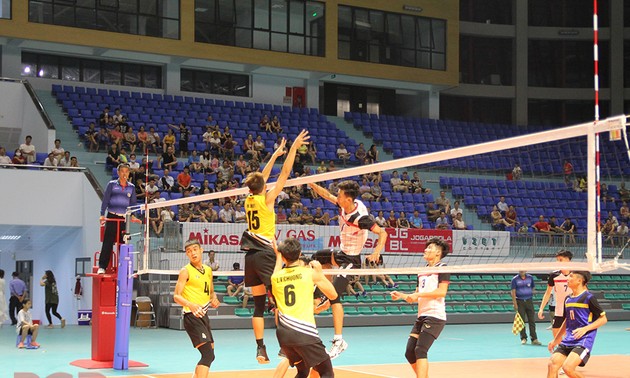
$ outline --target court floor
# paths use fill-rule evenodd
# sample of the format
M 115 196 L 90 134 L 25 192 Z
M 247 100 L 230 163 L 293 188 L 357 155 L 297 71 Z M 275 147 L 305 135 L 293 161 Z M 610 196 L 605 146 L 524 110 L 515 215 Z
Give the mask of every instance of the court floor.
M 545 375 L 548 353 L 545 346 L 520 345 L 519 338 L 511 334 L 511 324 L 484 324 L 480 325 L 448 325 L 429 353 L 431 377 L 541 377 Z M 69 373 L 74 377 L 86 377 L 87 370 L 68 365 L 72 360 L 90 358 L 90 327 L 70 326 L 63 329 L 42 329 L 39 339 L 42 348 L 35 350 L 15 349 L 16 336 L 14 327 L 6 326 L 0 328 L 0 378 L 12 377 L 17 373 L 32 373 L 43 378 L 54 373 Z M 346 327 L 344 335 L 350 346 L 334 363 L 336 376 L 343 378 L 396 377 L 405 378 L 414 376 L 404 359 L 403 354 L 410 327 L 393 326 L 389 327 Z M 127 371 L 108 369 L 90 371 L 101 376 L 153 377 L 158 378 L 189 378 L 199 358 L 198 352 L 193 349 L 185 332 L 162 329 L 131 329 L 130 359 L 149 364 L 147 368 L 134 368 Z M 268 365 L 258 365 L 255 360 L 255 344 L 250 330 L 219 330 L 214 332 L 216 355 L 211 377 L 272 377 L 276 361 L 275 352 L 278 348 L 274 330 L 268 330 L 266 340 L 272 363 Z M 624 329 L 630 327 L 630 322 L 610 322 L 599 331 L 592 358 L 582 371 L 587 377 L 610 378 L 630 378 L 630 332 Z M 545 329 L 547 323 L 538 323 L 539 339 L 545 344 L 551 339 L 551 333 Z M 327 346 L 333 330 L 325 327 L 319 331 Z M 290 370 L 286 377 L 294 376 Z

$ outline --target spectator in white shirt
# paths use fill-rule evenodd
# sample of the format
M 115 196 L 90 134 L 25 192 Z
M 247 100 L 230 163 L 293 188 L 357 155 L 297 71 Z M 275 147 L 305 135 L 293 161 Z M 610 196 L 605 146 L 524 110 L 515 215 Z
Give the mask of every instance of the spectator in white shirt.
M 61 147 L 61 143 L 60 139 L 55 139 L 54 143 L 55 145 L 51 152 L 52 152 L 56 160 L 60 161 L 64 156 L 65 151 L 64 148 Z
M 504 214 L 508 211 L 509 207 L 509 206 L 505 201 L 505 197 L 501 195 L 500 200 L 497 204 L 498 209 Z
M 341 143 L 336 151 L 336 152 L 338 159 L 342 160 L 343 164 L 344 168 L 345 167 L 347 162 L 351 155 L 347 150 L 344 144 L 342 143 Z
M 237 203 L 234 213 L 234 222 L 237 223 L 244 223 L 246 220 L 246 214 L 243 210 L 242 205 L 238 204 Z
M 6 150 L 4 147 L 0 147 L 0 164 L 12 164 L 11 158 L 10 157 L 6 155 Z
M 465 223 L 462 218 L 462 213 L 457 213 L 455 217 L 453 219 L 453 229 L 460 230 L 466 230 L 467 228 L 466 224 Z
M 23 157 L 26 159 L 26 163 L 28 164 L 32 164 L 36 159 L 36 151 L 35 146 L 31 144 L 32 140 L 32 138 L 29 134 L 25 139 L 25 143 L 21 144 L 19 148 L 21 152 Z
M 463 210 L 459 207 L 460 203 L 459 201 L 455 201 L 454 203 L 454 207 L 451 209 L 450 214 L 452 219 L 455 219 L 456 215 L 459 214 L 463 214 Z
M 48 167 L 56 167 L 58 166 L 58 162 L 57 159 L 55 159 L 53 152 L 49 153 L 43 164 L 43 166 Z
M 234 223 L 234 211 L 232 207 L 231 203 L 226 203 L 223 209 L 221 209 L 219 213 L 219 217 L 223 223 Z
M 71 165 L 71 160 L 70 153 L 69 151 L 65 151 L 62 158 L 58 160 L 58 164 L 56 164 L 60 167 L 70 167 Z

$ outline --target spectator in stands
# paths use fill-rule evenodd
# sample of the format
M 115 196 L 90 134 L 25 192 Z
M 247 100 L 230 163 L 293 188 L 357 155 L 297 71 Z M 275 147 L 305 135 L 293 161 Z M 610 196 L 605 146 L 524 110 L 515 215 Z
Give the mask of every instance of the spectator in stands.
M 162 140 L 163 144 L 162 149 L 163 147 L 163 151 L 167 151 L 169 147 L 172 147 L 174 151 L 174 146 L 176 139 L 175 135 L 172 129 L 168 129 L 167 133 L 163 138 Z
M 355 151 L 355 157 L 360 165 L 362 165 L 366 163 L 367 153 L 366 151 L 363 143 L 360 143 Z
M 463 209 L 459 208 L 460 202 L 456 200 L 454 203 L 454 207 L 451 209 L 450 214 L 451 218 L 454 219 L 455 219 L 456 215 L 459 214 L 463 214 Z
M 570 160 L 565 159 L 563 165 L 563 171 L 565 184 L 569 185 L 573 182 L 574 178 L 574 170 L 573 165 L 568 161 Z
M 276 224 L 288 224 L 287 213 L 286 215 L 285 209 L 283 205 L 278 205 L 277 209 L 276 220 Z
M 237 223 L 245 223 L 246 221 L 246 214 L 241 204 L 237 202 L 235 206 L 234 215 L 234 222 Z
M 216 126 L 217 126 L 217 122 L 214 120 L 213 119 L 212 115 L 208 115 L 206 120 L 206 124 L 207 128 L 209 126 L 213 128 Z
M 217 212 L 211 205 L 204 210 L 204 215 L 208 223 L 209 222 L 218 222 L 219 217 Z
M 511 227 L 513 227 L 519 223 L 517 219 L 517 213 L 514 206 L 510 205 L 505 213 L 505 220 L 509 223 Z
M 203 173 L 206 174 L 210 174 L 214 172 L 214 171 L 211 167 L 212 158 L 209 150 L 205 150 L 202 154 L 199 159 L 199 162 L 202 168 Z
M 55 139 L 54 144 L 54 146 L 51 152 L 56 160 L 60 161 L 64 156 L 65 151 L 63 147 L 61 147 L 61 140 L 59 139 Z
M 390 179 L 390 184 L 392 188 L 392 191 L 398 192 L 402 192 L 406 193 L 408 191 L 408 187 L 407 186 L 403 184 L 402 180 L 399 176 L 398 171 L 394 170 Z
M 439 216 L 441 211 L 435 207 L 434 202 L 428 202 L 426 206 L 426 211 L 427 219 L 432 222 L 435 222 L 436 220 Z
M 231 181 L 233 177 L 234 173 L 234 168 L 230 160 L 224 159 L 222 165 L 216 170 L 221 173 L 223 178 L 227 181 Z
M 111 117 L 113 125 L 118 125 L 123 122 L 123 115 L 121 114 L 121 110 L 120 108 L 116 108 L 114 111 L 114 115 Z
M 19 148 L 14 151 L 14 155 L 12 160 L 12 164 L 19 165 L 27 164 L 26 163 L 26 158 L 23 156 L 22 155 L 21 151 Z
M 58 166 L 58 162 L 53 153 L 51 152 L 50 152 L 47 157 L 44 161 L 42 165 L 45 167 L 50 167 L 55 168 Z M 55 170 L 57 169 L 52 169 Z
M 308 156 L 311 160 L 312 165 L 315 165 L 316 163 L 317 149 L 315 143 L 311 141 L 312 142 L 309 142 L 307 150 L 307 154 Z M 323 165 L 323 160 L 322 162 L 322 167 Z
M 374 181 L 373 184 L 370 189 L 370 193 L 372 197 L 372 201 L 375 201 L 380 202 L 383 198 L 383 194 L 382 189 L 378 181 Z M 387 201 L 388 201 L 386 197 L 385 199 Z
M 164 223 L 162 219 L 160 214 L 157 212 L 161 209 L 151 209 L 149 212 L 149 223 L 153 232 L 155 236 L 160 237 L 163 227 Z
M 336 171 L 337 169 L 333 160 L 330 160 L 327 167 L 327 171 L 330 172 Z
M 254 142 L 254 147 L 258 155 L 258 160 L 263 162 L 270 158 L 271 154 L 269 151 L 266 151 L 265 144 L 263 140 L 261 135 L 258 135 L 255 141 Z
M 196 173 L 198 172 L 202 172 L 203 168 L 200 161 L 200 157 L 196 149 L 193 149 L 193 150 L 188 158 L 188 164 L 190 171 L 191 172 Z
M 525 234 L 529 233 L 529 229 L 528 224 L 527 222 L 523 222 L 517 232 L 519 233 L 517 234 Z
M 300 214 L 298 213 L 296 204 L 293 204 L 289 213 L 287 217 L 288 217 L 288 223 L 291 224 L 301 224 L 302 219 Z
M 520 163 L 515 163 L 514 167 L 512 171 L 512 180 L 517 181 L 521 180 L 522 178 L 522 169 L 519 164 Z
M 294 205 L 299 209 L 302 207 L 301 199 L 301 195 L 297 187 L 293 187 L 289 189 L 289 196 L 292 203 Z
M 412 176 L 411 182 L 412 186 L 411 187 L 413 191 L 413 193 L 430 194 L 431 193 L 431 189 L 423 187 L 423 183 L 419 176 L 418 172 L 414 172 Z
M 627 223 L 622 221 L 620 225 L 617 228 L 615 234 L 617 237 L 620 244 L 621 245 L 625 245 L 626 241 L 627 237 L 628 239 L 629 229 Z
M 121 131 L 120 125 L 115 125 L 114 129 L 110 130 L 109 135 L 110 139 L 110 143 L 118 145 L 119 149 L 123 148 L 122 147 L 122 143 L 124 139 L 124 135 Z
M 219 192 L 224 190 L 227 189 L 228 183 L 228 182 L 224 177 L 222 172 L 217 170 L 216 174 L 217 176 L 215 183 L 215 191 Z M 221 202 L 220 205 L 222 205 Z
M 103 145 L 107 150 L 107 145 L 108 147 L 110 141 L 110 137 L 107 129 L 103 127 L 101 127 L 98 132 L 97 137 L 98 146 L 97 151 L 100 150 L 100 146 Z
M 363 297 L 367 297 L 367 293 L 364 288 L 359 279 L 359 275 L 348 276 L 348 284 L 346 290 L 347 293 L 354 296 L 358 299 L 361 294 Z
M 602 182 L 600 189 L 600 197 L 603 201 L 605 203 L 609 201 L 614 203 L 615 199 L 609 191 L 607 184 L 603 183 Z
M 553 233 L 564 233 L 564 231 L 560 226 L 562 225 L 558 224 L 556 216 L 552 216 L 551 215 L 549 225 L 550 227 L 550 231 Z
M 193 213 L 191 206 L 193 204 L 183 204 L 179 206 L 178 214 L 178 218 L 179 222 L 191 222 Z
M 232 297 L 236 296 L 243 290 L 244 286 L 244 276 L 239 274 L 240 275 L 228 276 L 228 280 L 227 291 L 228 295 Z M 237 262 L 233 262 L 233 271 L 240 271 L 240 264 Z
M 399 216 L 397 220 L 397 228 L 404 228 L 406 229 L 411 227 L 410 223 L 405 214 L 404 211 L 400 211 L 402 212 L 399 212 Z
M 570 243 L 571 243 L 575 244 L 575 239 L 576 227 L 569 217 L 566 217 L 564 221 L 560 226 L 562 232 L 568 235 Z
M 613 224 L 612 219 L 608 218 L 605 223 L 602 227 L 601 231 L 602 235 L 606 237 L 605 242 L 610 242 L 611 246 L 614 246 L 614 241 L 613 237 L 615 233 L 616 229 Z
M 146 196 L 148 200 L 148 202 L 152 202 L 160 197 L 159 187 L 156 184 L 156 180 L 154 176 L 150 176 L 148 185 L 144 188 Z
M 148 133 L 146 131 L 144 125 L 141 125 L 137 134 L 137 143 L 140 147 L 141 149 L 141 153 L 143 153 L 147 150 L 149 143 Z
M 462 213 L 456 213 L 455 217 L 451 219 L 453 219 L 453 229 L 460 230 L 465 230 L 467 229 L 467 225 L 465 223 L 463 219 Z
M 282 131 L 283 131 L 279 120 L 277 115 L 274 115 L 272 120 L 270 124 L 271 131 L 276 133 L 277 134 L 282 133 Z
M 6 150 L 4 147 L 0 147 L 0 165 L 8 164 L 12 164 L 11 158 L 10 157 L 6 155 Z
M 503 217 L 496 204 L 493 208 L 493 210 L 490 215 L 492 220 L 492 225 L 493 229 L 501 230 L 505 230 L 505 226 L 510 227 L 510 223 L 507 222 Z
M 444 211 L 446 213 L 450 213 L 451 205 L 450 206 L 450 201 L 445 195 L 445 191 L 441 191 L 440 193 L 440 197 L 435 200 L 435 203 L 440 211 Z
M 219 214 L 219 219 L 224 223 L 234 223 L 234 211 L 231 203 L 227 202 L 220 211 Z
M 539 218 L 538 222 L 537 222 L 533 225 L 532 226 L 536 231 L 542 233 L 549 234 L 549 244 L 551 244 L 552 240 L 551 230 L 550 225 L 549 223 L 545 221 L 544 215 L 540 215 Z
M 532 345 L 541 345 L 540 341 L 537 339 L 533 300 L 535 285 L 534 277 L 526 273 L 526 271 L 520 271 L 518 275 L 514 276 L 511 281 L 511 294 L 514 310 L 519 313 L 523 321 L 528 321 L 530 336 Z M 521 344 L 523 345 L 527 343 L 527 333 L 524 327 L 520 332 Z
M 57 166 L 60 167 L 70 167 L 71 165 L 71 160 L 70 151 L 64 151 L 64 154 L 58 159 L 58 163 Z
M 409 220 L 410 228 L 421 229 L 423 228 L 423 224 L 422 219 L 419 214 L 419 212 L 417 209 L 413 211 L 413 215 L 409 217 Z
M 628 206 L 626 201 L 623 201 L 620 210 L 619 209 L 620 221 L 628 223 L 630 220 L 630 209 Z
M 97 138 L 98 132 L 96 131 L 94 122 L 90 122 L 88 129 L 84 134 L 85 140 L 86 138 L 87 143 L 89 143 L 89 152 L 98 152 L 99 148 L 99 144 Z
M 436 219 L 435 224 L 435 228 L 438 229 L 446 230 L 451 228 L 448 218 L 447 219 L 446 214 L 444 211 L 440 211 L 440 216 Z
M 130 181 L 135 182 L 139 176 L 143 175 L 145 166 L 141 167 L 140 165 L 137 161 L 135 153 L 132 153 L 129 158 L 128 162 L 130 173 Z
M 167 169 L 172 170 L 177 166 L 178 161 L 176 155 L 175 157 L 174 148 L 171 144 L 164 150 L 165 152 L 161 155 L 161 159 L 159 156 L 158 159 L 158 164 L 162 164 L 161 165 L 165 170 Z
M 243 177 L 245 177 L 248 171 L 248 164 L 244 157 L 245 156 L 241 154 L 235 162 L 235 167 L 236 173 L 242 176 Z
M 213 135 L 213 126 L 208 124 L 206 127 L 206 131 L 202 134 L 202 139 L 206 144 L 206 150 L 210 150 L 211 148 L 211 143 L 210 141 Z
M 150 126 L 147 140 L 153 151 L 156 155 L 158 152 L 158 147 L 162 145 L 161 137 L 160 136 L 158 132 L 156 132 L 155 128 Z
M 190 208 L 192 209 L 191 212 L 191 221 L 194 222 L 201 222 L 205 223 L 208 222 L 205 216 L 205 212 L 201 207 L 200 203 L 194 203 L 196 204 L 191 204 Z
M 504 214 L 509 210 L 509 206 L 505 201 L 505 197 L 503 196 L 501 196 L 499 201 L 496 206 L 501 213 Z
M 379 227 L 384 228 L 388 227 L 388 223 L 387 219 L 384 218 L 384 214 L 382 210 L 380 210 L 375 218 L 375 222 Z
M 258 154 L 254 146 L 254 141 L 253 136 L 252 134 L 248 134 L 246 139 L 244 140 L 243 145 L 243 149 L 244 153 L 248 155 L 249 159 L 258 159 Z
M 71 157 L 71 162 L 70 167 L 76 168 L 80 167 L 78 161 L 78 159 L 74 156 Z
M 174 178 L 170 175 L 170 172 L 168 168 L 165 168 L 163 172 L 163 176 L 159 179 L 158 186 L 164 191 L 171 192 L 174 188 L 175 182 Z
M 127 164 L 129 160 L 129 159 L 126 152 L 125 148 L 121 148 L 120 150 L 120 154 L 119 158 L 121 162 Z
M 116 144 L 112 144 L 109 149 L 107 158 L 106 159 L 106 163 L 110 166 L 116 167 L 117 166 L 121 163 L 120 157 L 120 153 L 118 149 L 118 145 Z
M 345 168 L 346 165 L 348 160 L 350 159 L 351 155 L 348 151 L 343 143 L 340 143 L 339 146 L 336 151 L 337 158 L 342 161 L 342 163 Z
M 629 202 L 630 200 L 630 190 L 627 189 L 625 185 L 625 182 L 621 182 L 619 187 L 618 190 L 619 195 L 622 202 Z
M 182 172 L 179 173 L 177 177 L 177 190 L 182 193 L 185 191 L 194 191 L 195 188 L 192 185 L 192 178 L 190 175 L 190 171 L 188 166 L 185 166 Z
M 109 107 L 105 107 L 103 111 L 99 116 L 99 125 L 102 127 L 106 127 L 111 124 L 113 124 L 113 120 Z
M 19 148 L 20 151 L 22 156 L 26 159 L 26 164 L 33 164 L 36 160 L 36 150 L 35 146 L 31 143 L 32 141 L 32 137 L 28 134 L 25 138 L 25 143 L 21 144 Z
M 135 179 L 135 191 L 138 204 L 139 203 L 144 203 L 146 198 L 146 190 L 145 185 L 142 178 L 139 178 Z M 130 179 L 131 181 L 131 177 L 130 175 Z
M 395 216 L 395 213 L 392 209 L 389 214 L 389 216 L 387 220 L 388 226 L 390 228 L 397 228 L 398 226 L 398 222 Z
M 132 127 L 128 127 L 124 135 L 124 140 L 126 144 L 129 148 L 131 153 L 134 153 L 137 147 L 137 138 L 134 132 Z
M 317 225 L 329 225 L 330 223 L 330 216 L 327 212 L 323 212 L 321 207 L 317 207 L 315 212 L 313 215 L 313 223 Z
M 169 124 L 169 127 L 179 131 L 180 135 L 179 136 L 179 147 L 180 157 L 185 158 L 183 157 L 188 157 L 189 150 L 188 147 L 188 143 L 190 140 L 190 130 L 183 121 L 178 126 Z
M 359 193 L 363 201 L 372 201 L 373 197 L 371 193 L 371 188 L 366 178 L 363 178 L 359 187 Z
M 314 217 L 311 213 L 307 206 L 302 206 L 301 222 L 299 223 L 307 225 L 312 225 L 314 222 Z
M 260 122 L 259 123 L 259 128 L 261 131 L 270 132 L 271 132 L 271 124 L 269 120 L 269 118 L 267 114 L 264 114 Z
M 378 162 L 378 151 L 376 145 L 373 144 L 369 149 L 366 154 L 366 163 L 368 164 L 372 164 Z
M 607 217 L 607 219 L 610 219 L 612 223 L 614 228 L 618 227 L 619 223 L 617 217 L 611 212 L 613 211 L 609 211 Z
M 409 192 L 413 193 L 414 191 L 414 187 L 408 174 L 409 173 L 405 171 L 402 173 L 401 180 L 403 186 L 407 187 L 407 192 Z
M 235 154 L 235 147 L 238 143 L 237 142 L 233 140 L 231 136 L 227 137 L 221 149 L 222 154 L 225 160 L 226 159 L 234 160 Z
M 214 250 L 209 250 L 208 253 L 208 259 L 206 263 L 211 269 L 214 272 L 218 271 L 220 267 L 219 263 L 216 260 L 216 254 Z

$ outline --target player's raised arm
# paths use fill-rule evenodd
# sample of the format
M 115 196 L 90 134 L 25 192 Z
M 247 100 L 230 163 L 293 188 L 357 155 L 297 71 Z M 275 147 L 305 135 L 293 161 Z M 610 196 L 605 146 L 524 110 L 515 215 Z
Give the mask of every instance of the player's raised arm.
M 381 253 L 385 246 L 388 236 L 387 231 L 376 224 L 374 224 L 370 230 L 374 233 L 378 234 L 378 243 L 374 249 L 373 253 L 367 256 L 368 261 L 378 262 Z
M 307 143 L 309 138 L 307 130 L 303 130 L 296 138 L 291 147 L 285 160 L 280 174 L 273 189 L 267 191 L 266 200 L 268 206 L 273 206 L 277 197 L 284 187 L 292 169 L 297 151 L 298 148 Z
M 326 297 L 332 300 L 336 299 L 338 295 L 332 283 L 326 277 L 323 273 L 321 263 L 314 260 L 309 263 L 309 264 L 313 270 L 313 274 L 312 275 L 314 283 Z
M 313 190 L 320 196 L 325 199 L 334 204 L 337 205 L 337 197 L 331 193 L 326 189 L 314 183 L 308 183 L 309 187 Z
M 276 160 L 279 157 L 286 153 L 285 149 L 286 143 L 286 139 L 282 138 L 281 142 L 278 148 L 275 150 L 267 164 L 265 166 L 262 172 L 264 179 L 265 182 L 267 182 Z

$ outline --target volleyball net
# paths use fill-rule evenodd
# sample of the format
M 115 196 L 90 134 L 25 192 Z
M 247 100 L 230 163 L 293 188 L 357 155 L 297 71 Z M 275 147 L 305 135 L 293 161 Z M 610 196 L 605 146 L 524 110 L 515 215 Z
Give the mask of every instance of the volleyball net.
M 626 115 L 594 122 L 432 152 L 398 159 L 290 179 L 284 187 L 290 197 L 276 206 L 276 211 L 286 214 L 277 218 L 276 237 L 279 242 L 293 236 L 301 241 L 304 254 L 308 256 L 318 250 L 342 248 L 336 206 L 313 194 L 306 184 L 315 182 L 333 191 L 340 180 L 355 180 L 360 186 L 360 198 L 377 221 L 381 211 L 388 237 L 383 253 L 383 264 L 376 267 L 381 274 L 412 274 L 431 271 L 424 267 L 423 253 L 428 239 L 436 237 L 446 240 L 452 250 L 444 261 L 449 265 L 435 270 L 463 273 L 504 273 L 521 271 L 544 272 L 560 268 L 581 270 L 602 271 L 629 267 L 622 260 L 629 235 L 616 232 L 625 220 L 621 213 L 624 179 L 630 172 L 624 170 L 630 163 L 626 137 Z M 188 261 L 182 247 L 187 239 L 198 239 L 206 252 L 214 251 L 215 275 L 238 275 L 244 272 L 232 270 L 235 262 L 243 268 L 244 255 L 240 250 L 240 239 L 247 226 L 242 217 L 233 223 L 221 223 L 220 212 L 239 211 L 249 189 L 241 188 L 160 201 L 141 207 L 162 225 L 158 235 L 153 221 L 145 221 L 143 237 L 136 241 L 138 273 L 176 274 Z M 559 265 L 554 257 L 561 248 L 573 252 L 574 258 L 570 264 Z M 370 232 L 363 250 L 363 258 L 373 251 L 378 241 L 378 235 Z M 375 275 L 374 266 L 366 266 L 352 272 L 359 275 Z M 601 166 L 605 168 L 607 186 L 603 190 L 597 179 Z M 612 232 L 607 224 L 609 213 L 617 222 Z M 181 212 L 189 215 L 196 221 L 179 221 Z M 165 211 L 171 214 L 174 221 L 160 221 Z M 402 219 L 394 228 L 389 216 Z M 206 173 L 205 178 L 212 182 L 212 175 Z M 598 211 L 602 213 L 598 229 Z

